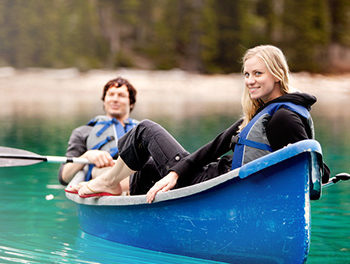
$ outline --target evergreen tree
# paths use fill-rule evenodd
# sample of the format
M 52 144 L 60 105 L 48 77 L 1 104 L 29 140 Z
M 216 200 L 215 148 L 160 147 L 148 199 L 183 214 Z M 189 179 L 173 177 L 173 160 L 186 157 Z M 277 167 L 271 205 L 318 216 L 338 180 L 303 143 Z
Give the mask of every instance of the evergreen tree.
M 307 69 L 314 72 L 316 71 L 325 70 L 325 56 L 324 52 L 330 40 L 330 18 L 327 0 L 306 0 L 302 1 L 286 0 L 285 1 L 284 11 L 283 36 L 282 48 L 287 52 L 292 70 L 299 71 Z
M 151 69 L 168 69 L 177 68 L 208 73 L 224 73 L 240 71 L 241 64 L 240 60 L 246 49 L 256 45 L 269 43 L 281 47 L 287 56 L 292 71 L 327 71 L 331 51 L 330 47 L 337 47 L 344 51 L 350 50 L 350 2 L 346 0 L 167 0 L 54 0 L 47 1 L 37 0 L 0 0 L 0 66 L 8 65 L 21 68 L 26 67 L 76 67 L 83 69 L 106 67 L 141 67 Z
M 346 0 L 329 0 L 329 4 L 330 8 L 332 25 L 332 42 L 340 44 L 345 46 L 350 47 L 350 33 L 349 35 L 350 29 L 350 1 Z

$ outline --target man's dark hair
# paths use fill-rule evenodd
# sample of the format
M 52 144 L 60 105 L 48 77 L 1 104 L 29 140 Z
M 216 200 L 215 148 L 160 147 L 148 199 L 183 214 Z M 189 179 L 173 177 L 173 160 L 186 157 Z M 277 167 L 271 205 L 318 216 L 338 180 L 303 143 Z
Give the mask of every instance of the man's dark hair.
M 134 105 L 136 102 L 136 98 L 137 90 L 133 87 L 129 81 L 121 77 L 116 77 L 118 78 L 110 80 L 106 85 L 105 85 L 103 90 L 102 101 L 104 101 L 106 94 L 109 88 L 114 87 L 118 88 L 123 86 L 124 84 L 127 88 L 129 93 L 130 109 L 130 113 L 134 107 Z

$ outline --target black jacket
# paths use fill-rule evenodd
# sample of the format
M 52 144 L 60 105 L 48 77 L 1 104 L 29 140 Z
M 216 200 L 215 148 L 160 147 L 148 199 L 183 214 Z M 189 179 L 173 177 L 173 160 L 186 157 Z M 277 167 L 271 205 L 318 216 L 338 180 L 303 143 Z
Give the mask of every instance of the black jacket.
M 217 176 L 231 169 L 232 156 L 226 156 L 220 159 L 219 158 L 231 150 L 231 140 L 238 132 L 238 128 L 242 121 L 242 119 L 240 119 L 208 143 L 193 153 L 183 159 L 173 166 L 170 170 L 177 172 L 181 178 L 191 177 L 192 174 L 200 170 L 205 166 L 212 162 L 217 162 Z M 312 138 L 312 132 L 305 118 L 290 110 L 285 108 L 280 108 L 272 117 L 266 127 L 266 133 L 271 147 L 274 151 L 280 149 L 289 144 L 303 140 Z M 295 104 L 305 106 L 309 111 L 312 105 L 316 102 L 316 97 L 302 93 L 289 93 L 269 102 L 258 110 L 257 113 L 259 112 L 269 104 L 279 102 L 291 102 Z M 325 166 L 325 178 L 324 182 L 328 181 L 327 176 L 329 179 L 329 170 L 327 166 Z

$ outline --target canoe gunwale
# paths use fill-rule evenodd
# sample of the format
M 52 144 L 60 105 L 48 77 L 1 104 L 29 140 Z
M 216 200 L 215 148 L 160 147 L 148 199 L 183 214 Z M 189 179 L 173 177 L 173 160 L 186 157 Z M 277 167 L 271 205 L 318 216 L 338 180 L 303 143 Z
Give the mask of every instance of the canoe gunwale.
M 263 170 L 276 164 L 306 152 L 314 153 L 322 155 L 321 145 L 316 140 L 303 140 L 255 160 L 246 164 L 239 168 L 204 182 L 178 189 L 171 190 L 167 192 L 158 193 L 153 203 L 177 199 L 190 196 L 207 190 L 238 177 L 243 180 L 256 172 Z M 66 193 L 67 198 L 78 204 L 105 206 L 118 206 L 139 205 L 146 204 L 146 195 L 120 196 L 107 196 L 96 198 L 97 197 L 85 198 L 81 198 L 76 194 Z M 84 180 L 84 172 L 80 171 L 69 184 L 76 184 Z

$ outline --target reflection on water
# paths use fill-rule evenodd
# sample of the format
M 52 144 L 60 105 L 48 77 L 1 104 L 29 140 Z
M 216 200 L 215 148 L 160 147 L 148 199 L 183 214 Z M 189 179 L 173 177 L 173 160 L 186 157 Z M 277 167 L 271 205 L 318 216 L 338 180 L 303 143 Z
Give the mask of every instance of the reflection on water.
M 80 231 L 74 204 L 65 198 L 63 190 L 57 183 L 57 173 L 58 165 L 41 163 L 32 166 L 11 168 L 0 168 L 1 183 L 0 188 L 0 196 L 2 203 L 0 210 L 0 263 L 203 263 L 202 261 L 190 258 L 159 253 L 121 245 L 90 236 Z M 350 182 L 340 184 L 336 184 L 324 190 L 321 200 L 312 202 L 312 222 L 311 245 L 308 263 L 350 263 L 350 232 L 348 226 L 350 218 Z M 73 128 L 89 120 L 90 117 L 82 116 L 63 120 L 58 118 L 38 119 L 26 119 L 16 118 L 1 120 L 0 145 L 25 149 L 44 155 L 64 155 L 67 140 Z M 325 159 L 334 172 L 349 171 L 350 130 L 349 124 L 335 120 L 326 120 L 316 116 L 315 120 L 318 139 L 323 147 Z M 213 117 L 187 119 L 182 121 L 167 119 L 158 119 L 189 151 L 193 151 L 205 143 L 222 130 L 230 125 L 232 119 L 226 116 L 217 116 Z

